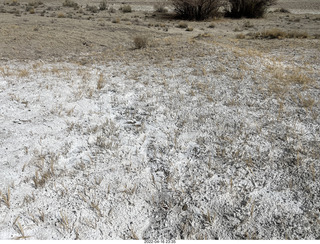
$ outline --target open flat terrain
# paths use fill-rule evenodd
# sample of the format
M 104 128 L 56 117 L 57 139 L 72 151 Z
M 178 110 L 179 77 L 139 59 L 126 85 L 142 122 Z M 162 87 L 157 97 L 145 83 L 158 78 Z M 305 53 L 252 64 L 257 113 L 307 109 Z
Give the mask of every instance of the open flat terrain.
M 170 239 L 320 239 L 320 27 L 320 1 L 279 0 L 277 5 L 271 7 L 264 19 L 231 19 L 222 17 L 201 22 L 179 20 L 174 18 L 171 5 L 163 4 L 169 11 L 155 12 L 155 2 L 107 2 L 106 10 L 99 10 L 100 1 L 75 0 L 78 6 L 66 6 L 65 1 L 44 0 L 40 2 L 21 0 L 0 0 L 0 239 L 145 239 L 149 240 Z

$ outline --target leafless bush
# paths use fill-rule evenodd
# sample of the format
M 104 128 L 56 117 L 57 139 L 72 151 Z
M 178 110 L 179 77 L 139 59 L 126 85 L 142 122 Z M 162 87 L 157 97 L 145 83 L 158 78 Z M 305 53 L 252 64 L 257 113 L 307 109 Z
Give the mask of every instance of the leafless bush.
M 243 17 L 252 18 L 259 18 L 263 17 L 268 7 L 276 3 L 276 0 L 228 0 L 227 9 L 226 15 L 230 17 L 239 18 Z
M 179 18 L 188 19 L 203 20 L 212 17 L 217 16 L 219 12 L 219 10 L 222 5 L 223 1 L 221 0 L 173 0 L 173 4 L 175 13 L 176 13 Z

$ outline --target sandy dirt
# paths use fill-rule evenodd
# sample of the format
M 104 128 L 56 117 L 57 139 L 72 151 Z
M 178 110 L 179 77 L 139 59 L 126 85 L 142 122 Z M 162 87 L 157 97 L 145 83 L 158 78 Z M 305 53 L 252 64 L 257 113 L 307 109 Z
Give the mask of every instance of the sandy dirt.
M 0 6 L 0 239 L 134 239 L 157 240 L 202 239 L 320 239 L 320 126 L 320 8 L 320 2 L 315 0 L 301 1 L 279 0 L 277 5 L 272 7 L 263 19 L 240 19 L 218 18 L 201 22 L 176 20 L 169 5 L 167 13 L 154 13 L 154 2 L 131 1 L 132 12 L 124 13 L 118 9 L 124 7 L 121 1 L 108 3 L 108 10 L 93 13 L 86 5 L 99 6 L 100 1 L 76 1 L 81 7 L 77 9 L 63 6 L 64 1 L 44 1 L 38 6 L 31 6 L 34 1 L 1 1 Z M 146 48 L 137 49 L 134 42 L 136 36 L 146 40 Z M 267 37 L 267 32 L 280 33 L 277 38 Z

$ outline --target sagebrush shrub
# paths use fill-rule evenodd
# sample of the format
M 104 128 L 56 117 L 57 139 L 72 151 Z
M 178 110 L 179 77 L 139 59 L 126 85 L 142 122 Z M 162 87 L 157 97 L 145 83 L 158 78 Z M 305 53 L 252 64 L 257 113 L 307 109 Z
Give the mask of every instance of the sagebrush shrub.
M 175 13 L 176 13 L 179 18 L 188 19 L 202 20 L 207 19 L 211 17 L 217 16 L 220 8 L 222 6 L 223 2 L 222 0 L 173 0 L 173 4 Z
M 276 0 L 228 0 L 226 15 L 230 17 L 237 18 L 245 17 L 250 18 L 260 18 L 264 16 L 268 7 L 276 3 Z

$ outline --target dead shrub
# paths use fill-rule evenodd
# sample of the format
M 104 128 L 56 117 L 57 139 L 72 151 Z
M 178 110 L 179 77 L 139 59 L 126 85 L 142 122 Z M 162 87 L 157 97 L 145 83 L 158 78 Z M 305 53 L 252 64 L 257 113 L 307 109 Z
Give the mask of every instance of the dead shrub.
M 202 20 L 217 16 L 219 12 L 220 7 L 222 7 L 222 3 L 224 3 L 220 0 L 173 0 L 173 4 L 174 10 L 178 18 L 193 20 L 192 19 L 198 20 Z
M 264 16 L 268 7 L 276 3 L 276 0 L 228 0 L 228 3 L 226 7 L 226 17 L 239 18 L 245 17 L 250 18 L 260 18 Z

